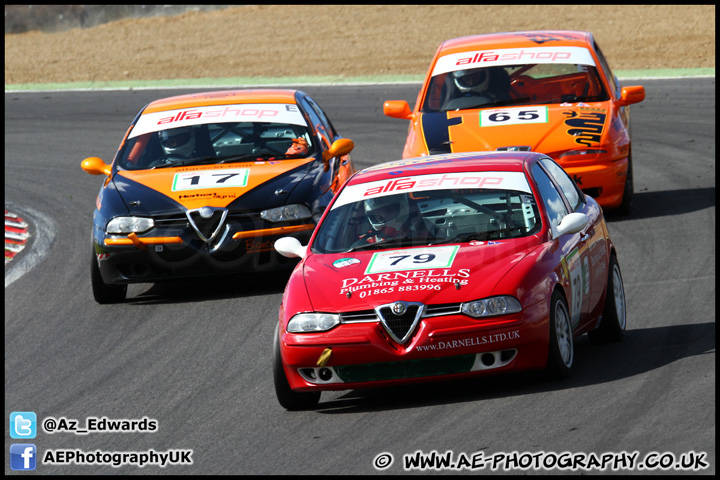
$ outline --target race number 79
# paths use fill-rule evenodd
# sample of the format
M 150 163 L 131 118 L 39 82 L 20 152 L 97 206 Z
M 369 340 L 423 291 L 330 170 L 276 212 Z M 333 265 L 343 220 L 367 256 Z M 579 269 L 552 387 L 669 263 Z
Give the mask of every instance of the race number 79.
M 367 274 L 397 271 L 438 268 L 451 268 L 453 261 L 460 246 L 443 246 L 441 247 L 430 247 L 416 248 L 393 250 L 375 253 L 372 257 L 365 272 Z
M 409 262 L 414 264 L 423 263 L 427 263 L 431 261 L 435 258 L 435 254 L 421 254 L 412 256 L 410 255 L 402 255 L 389 257 L 390 260 L 392 260 L 390 264 L 391 266 L 395 266 L 402 262 Z

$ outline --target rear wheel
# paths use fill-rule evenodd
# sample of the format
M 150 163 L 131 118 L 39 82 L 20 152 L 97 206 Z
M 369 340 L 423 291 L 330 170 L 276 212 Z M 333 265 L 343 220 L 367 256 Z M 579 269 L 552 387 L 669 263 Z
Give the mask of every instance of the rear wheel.
M 276 326 L 275 335 L 275 339 L 273 345 L 273 376 L 276 396 L 280 404 L 285 408 L 292 411 L 314 409 L 318 404 L 322 392 L 297 392 L 291 389 L 287 379 L 282 361 L 280 349 L 280 345 L 279 326 Z
M 604 308 L 601 322 L 597 329 L 587 333 L 590 340 L 597 343 L 619 341 L 623 339 L 626 326 L 626 308 L 624 288 L 621 272 L 614 252 L 610 258 L 609 264 L 606 296 Z
M 100 304 L 109 304 L 122 302 L 125 299 L 127 290 L 127 285 L 107 285 L 103 280 L 100 272 L 96 255 L 94 250 L 93 250 L 91 262 L 91 282 L 93 295 L 96 302 Z
M 567 303 L 564 297 L 560 292 L 556 290 L 551 297 L 550 314 L 550 331 L 549 346 L 547 368 L 547 373 L 550 378 L 563 378 L 570 375 L 574 360 L 574 346 L 571 322 Z

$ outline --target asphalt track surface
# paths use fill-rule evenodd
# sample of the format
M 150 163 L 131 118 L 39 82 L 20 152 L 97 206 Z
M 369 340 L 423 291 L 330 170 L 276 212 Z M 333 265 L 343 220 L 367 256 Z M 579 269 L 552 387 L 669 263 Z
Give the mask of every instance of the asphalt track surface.
M 177 90 L 5 93 L 5 198 L 35 231 L 30 245 L 6 270 L 5 307 L 5 419 L 14 411 L 35 411 L 39 423 L 48 417 L 74 419 L 85 427 L 88 417 L 158 420 L 156 432 L 136 433 L 40 433 L 33 441 L 42 456 L 49 450 L 78 449 L 87 452 L 135 452 L 191 449 L 192 466 L 37 465 L 36 474 L 341 474 L 405 473 L 403 457 L 416 452 L 489 457 L 501 452 L 573 454 L 638 453 L 638 462 L 655 452 L 679 457 L 693 451 L 709 465 L 702 471 L 635 470 L 631 473 L 715 473 L 715 78 L 642 80 L 648 93 L 645 102 L 631 107 L 636 199 L 632 216 L 608 219 L 624 277 L 628 310 L 628 330 L 624 343 L 595 347 L 584 336 L 576 340 L 576 370 L 573 378 L 549 383 L 527 374 L 399 388 L 324 393 L 317 411 L 288 413 L 276 403 L 270 367 L 272 336 L 285 279 L 281 276 L 246 276 L 229 283 L 211 282 L 130 286 L 126 303 L 101 307 L 92 300 L 89 274 L 91 217 L 101 179 L 83 173 L 79 161 L 90 155 L 110 161 L 131 118 L 151 99 L 176 94 Z M 419 84 L 400 85 L 304 87 L 328 112 L 340 132 L 357 142 L 353 157 L 358 168 L 399 158 L 408 123 L 381 115 L 385 99 L 405 99 L 414 104 Z M 388 460 L 380 453 L 391 453 L 395 462 L 380 472 L 373 465 Z M 6 455 L 13 442 L 6 426 Z M 510 473 L 548 473 L 517 469 Z M 471 473 L 496 473 L 488 467 Z M 597 469 L 572 473 L 600 473 Z

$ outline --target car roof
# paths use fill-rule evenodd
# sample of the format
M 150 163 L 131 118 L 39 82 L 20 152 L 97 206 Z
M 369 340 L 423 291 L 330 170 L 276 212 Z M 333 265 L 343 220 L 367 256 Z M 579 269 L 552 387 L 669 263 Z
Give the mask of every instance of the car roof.
M 533 30 L 531 31 L 507 32 L 475 35 L 446 40 L 440 46 L 437 52 L 443 55 L 477 49 L 516 48 L 546 46 L 547 42 L 552 41 L 553 46 L 575 46 L 588 47 L 592 45 L 592 34 L 588 32 L 568 30 Z
M 388 162 L 366 168 L 358 172 L 348 181 L 348 185 L 363 183 L 392 178 L 401 178 L 407 176 L 469 171 L 477 172 L 492 171 L 523 172 L 526 164 L 531 162 L 536 158 L 546 157 L 546 155 L 535 152 L 493 152 L 473 152 L 433 155 Z
M 295 96 L 298 90 L 282 89 L 242 89 L 238 90 L 229 90 L 193 93 L 159 99 L 148 104 L 142 114 L 202 106 L 255 103 L 273 103 L 296 104 Z

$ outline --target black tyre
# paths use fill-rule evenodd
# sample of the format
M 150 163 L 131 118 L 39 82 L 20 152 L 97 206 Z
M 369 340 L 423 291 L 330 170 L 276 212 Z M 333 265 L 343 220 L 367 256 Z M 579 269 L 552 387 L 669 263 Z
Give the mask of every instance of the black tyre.
M 273 377 L 275 390 L 278 401 L 285 409 L 292 411 L 314 409 L 319 403 L 321 392 L 296 392 L 291 389 L 285 373 L 281 357 L 280 346 L 279 326 L 276 326 L 275 335 L 275 339 L 273 343 Z
M 563 378 L 569 376 L 571 372 L 574 360 L 574 345 L 570 314 L 565 298 L 560 292 L 556 290 L 551 297 L 550 312 L 550 332 L 548 358 L 546 373 L 549 378 Z
M 626 326 L 626 308 L 624 288 L 621 272 L 614 252 L 610 258 L 608 272 L 607 288 L 604 308 L 600 325 L 594 330 L 588 333 L 590 340 L 596 343 L 609 342 L 616 342 L 623 339 Z
M 632 162 L 630 157 L 628 157 L 628 167 L 623 197 L 621 205 L 617 208 L 615 213 L 622 216 L 630 214 L 632 207 L 632 201 L 634 190 L 634 186 L 632 168 Z
M 99 268 L 94 250 L 93 250 L 91 262 L 91 282 L 93 295 L 96 302 L 100 304 L 109 304 L 121 302 L 125 300 L 127 289 L 127 285 L 109 285 L 104 283 Z

